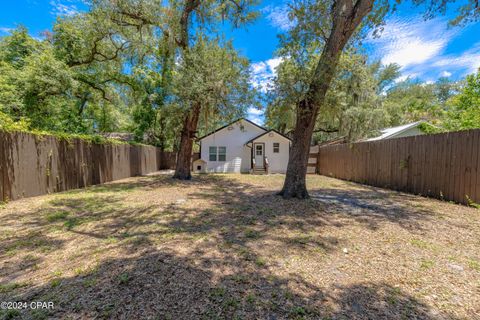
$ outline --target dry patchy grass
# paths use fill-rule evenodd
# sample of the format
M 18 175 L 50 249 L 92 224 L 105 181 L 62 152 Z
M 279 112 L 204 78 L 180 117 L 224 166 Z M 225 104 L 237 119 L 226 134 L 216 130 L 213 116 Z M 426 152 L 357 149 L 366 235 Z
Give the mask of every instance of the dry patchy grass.
M 283 176 L 218 175 L 196 176 L 189 182 L 174 181 L 165 174 L 125 180 L 101 186 L 12 202 L 0 209 L 0 301 L 54 301 L 55 310 L 14 312 L 0 311 L 0 318 L 125 319 L 453 319 L 480 319 L 480 213 L 476 209 L 317 176 L 307 177 L 312 199 L 305 201 L 283 199 L 275 195 L 282 185 Z

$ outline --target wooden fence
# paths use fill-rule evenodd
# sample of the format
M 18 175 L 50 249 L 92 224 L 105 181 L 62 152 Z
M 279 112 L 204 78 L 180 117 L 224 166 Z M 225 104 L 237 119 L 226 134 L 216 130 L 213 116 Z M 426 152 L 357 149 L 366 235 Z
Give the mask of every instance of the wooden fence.
M 0 132 L 0 201 L 14 200 L 16 199 L 89 186 L 138 175 L 142 175 L 162 169 L 173 168 L 175 164 L 175 153 L 162 153 L 159 149 L 152 146 L 139 146 L 124 144 L 93 144 L 76 138 L 70 141 L 60 140 L 50 136 L 40 136 L 24 133 L 8 133 Z
M 407 192 L 449 200 L 465 204 L 471 202 L 480 203 L 480 130 L 470 130 L 465 131 L 391 139 L 378 141 L 344 144 L 320 147 L 317 168 L 318 173 L 346 180 Z

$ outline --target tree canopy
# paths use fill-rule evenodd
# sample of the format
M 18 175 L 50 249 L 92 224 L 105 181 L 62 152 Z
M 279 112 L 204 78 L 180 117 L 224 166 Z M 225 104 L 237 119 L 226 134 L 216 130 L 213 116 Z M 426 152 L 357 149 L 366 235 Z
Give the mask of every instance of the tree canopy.
M 255 92 L 250 84 L 249 61 L 239 55 L 230 42 L 224 40 L 217 28 L 222 19 L 228 18 L 233 25 L 245 24 L 255 18 L 256 13 L 250 10 L 251 1 L 181 1 L 163 2 L 155 0 L 142 1 L 130 0 L 96 0 L 91 2 L 89 10 L 75 15 L 58 18 L 51 32 L 45 33 L 42 39 L 33 38 L 23 26 L 0 39 L 0 112 L 11 121 L 21 121 L 28 129 L 76 133 L 97 133 L 117 131 L 135 133 L 136 140 L 157 145 L 166 150 L 179 150 L 183 114 L 189 110 L 194 99 L 201 99 L 202 107 L 201 130 L 207 130 L 209 121 L 230 119 L 235 116 L 244 115 L 247 106 L 255 103 Z

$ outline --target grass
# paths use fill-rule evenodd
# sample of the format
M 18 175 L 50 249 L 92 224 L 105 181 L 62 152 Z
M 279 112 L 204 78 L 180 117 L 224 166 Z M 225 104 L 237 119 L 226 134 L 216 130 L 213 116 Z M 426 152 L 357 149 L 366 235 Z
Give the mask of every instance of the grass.
M 413 239 L 409 242 L 414 246 L 423 249 L 427 249 L 431 247 L 431 244 L 426 241 L 419 239 Z
M 306 201 L 285 200 L 275 195 L 282 185 L 284 177 L 280 175 L 255 176 L 249 175 L 201 175 L 188 182 L 176 181 L 164 175 L 129 179 L 84 189 L 6 203 L 0 209 L 0 301 L 18 300 L 53 301 L 61 308 L 45 311 L 40 310 L 0 311 L 0 319 L 87 318 L 234 319 L 443 319 L 475 319 L 480 313 L 480 296 L 476 294 L 480 269 L 479 243 L 480 225 L 477 209 L 317 176 L 308 176 L 307 180 L 312 198 Z
M 69 214 L 69 212 L 67 211 L 58 211 L 56 212 L 55 212 L 47 214 L 47 221 L 49 222 L 53 222 L 61 220 L 64 220 Z
M 469 260 L 468 262 L 468 266 L 472 269 L 477 271 L 480 272 L 480 262 L 478 261 L 473 260 Z
M 22 288 L 20 287 L 27 285 L 23 283 L 7 283 L 5 284 L 0 284 L 0 293 L 9 293 L 13 291 L 18 288 Z
M 126 273 L 121 273 L 123 274 L 120 274 L 118 278 L 118 282 L 123 285 L 129 284 L 128 283 L 131 279 L 130 275 Z
M 422 260 L 421 263 L 420 268 L 424 270 L 427 270 L 433 267 L 435 263 L 433 262 L 435 261 L 429 260 Z

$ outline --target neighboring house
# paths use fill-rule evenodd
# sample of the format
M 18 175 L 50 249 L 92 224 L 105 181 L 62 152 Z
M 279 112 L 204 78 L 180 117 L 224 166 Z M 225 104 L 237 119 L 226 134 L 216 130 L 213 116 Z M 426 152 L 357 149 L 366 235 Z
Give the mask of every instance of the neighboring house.
M 381 135 L 373 138 L 366 139 L 365 141 L 372 141 L 389 139 L 396 138 L 412 136 L 419 135 L 423 135 L 426 133 L 421 129 L 421 125 L 425 123 L 425 121 L 419 121 L 400 126 L 395 127 L 387 128 L 380 130 Z
M 286 173 L 289 156 L 291 140 L 277 131 L 264 128 L 246 119 L 241 118 L 198 139 L 200 146 L 200 158 L 193 163 L 193 170 L 196 172 L 224 172 L 235 173 L 264 172 L 268 165 L 268 173 Z

